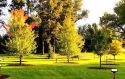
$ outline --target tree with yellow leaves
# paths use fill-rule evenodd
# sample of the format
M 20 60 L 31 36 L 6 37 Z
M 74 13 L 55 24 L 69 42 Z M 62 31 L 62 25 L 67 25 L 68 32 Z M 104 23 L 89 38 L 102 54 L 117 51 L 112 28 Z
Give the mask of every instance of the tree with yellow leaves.
M 27 17 L 28 16 L 25 16 L 24 10 L 20 9 L 13 9 L 15 10 L 11 11 L 11 15 L 8 25 L 9 25 L 11 34 L 12 34 L 11 37 L 7 43 L 8 51 L 9 49 L 10 53 L 14 53 L 13 54 L 18 56 L 20 60 L 20 65 L 22 64 L 21 61 L 22 63 L 22 58 L 23 56 L 31 53 L 34 52 L 35 48 L 36 50 L 36 44 L 35 40 L 36 36 L 34 33 L 34 31 L 30 28 L 28 24 L 25 23 L 25 21 Z
M 115 56 L 118 55 L 118 54 L 123 52 L 123 48 L 122 45 L 123 43 L 121 41 L 117 40 L 112 40 L 112 43 L 110 45 L 110 50 L 109 54 L 113 55 L 114 57 L 114 65 L 115 63 Z
M 38 34 L 40 41 L 39 39 L 39 43 L 43 44 L 42 46 L 38 46 L 41 51 L 41 47 L 44 47 L 44 42 L 46 42 L 48 51 L 47 50 L 49 57 L 49 58 L 53 58 L 51 54 L 54 54 L 55 53 L 55 49 L 58 50 L 58 48 L 55 43 L 57 43 L 58 42 L 57 37 L 58 33 L 61 29 L 62 28 L 70 28 L 66 26 L 68 25 L 63 26 L 65 25 L 63 24 L 64 20 L 70 16 L 70 20 L 72 21 L 71 28 L 75 28 L 75 22 L 80 19 L 84 17 L 85 11 L 84 13 L 81 9 L 82 4 L 82 0 L 43 0 L 41 1 L 39 0 L 39 3 L 35 9 L 36 9 L 41 20 L 42 20 L 41 25 L 39 29 L 40 30 L 39 32 L 39 36 Z M 69 16 L 66 15 L 68 14 Z M 66 38 L 68 38 L 67 36 Z M 79 13 L 81 14 L 78 14 Z M 44 53 L 44 50 L 43 51 Z
M 59 50 L 61 54 L 67 55 L 67 61 L 69 62 L 70 55 L 79 55 L 81 53 L 81 49 L 84 43 L 83 44 L 83 40 L 82 37 L 78 34 L 76 29 L 75 26 L 75 25 L 70 16 L 71 15 L 66 14 L 68 15 L 66 16 L 64 22 L 63 23 L 63 27 L 61 31 L 57 33 L 59 34 L 57 36 L 58 42 Z

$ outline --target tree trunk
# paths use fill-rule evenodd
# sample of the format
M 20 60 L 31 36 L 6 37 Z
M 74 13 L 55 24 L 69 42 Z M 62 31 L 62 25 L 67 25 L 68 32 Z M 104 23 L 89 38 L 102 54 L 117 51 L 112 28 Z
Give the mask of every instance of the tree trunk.
M 53 58 L 54 58 L 53 55 L 54 57 L 53 53 L 54 55 L 53 50 L 53 48 L 51 44 L 50 40 L 47 40 L 48 48 L 48 59 Z
M 106 56 L 106 64 L 108 64 L 108 56 Z
M 114 56 L 114 66 L 115 64 L 115 54 Z
M 44 41 L 42 41 L 42 53 L 44 56 Z
M 20 61 L 20 65 L 22 65 L 22 55 L 19 56 Z
M 70 58 L 68 54 L 67 56 L 67 61 L 69 64 L 69 58 Z
M 54 40 L 53 51 L 55 54 L 55 37 Z
M 102 55 L 100 55 L 100 70 L 101 68 L 101 61 Z

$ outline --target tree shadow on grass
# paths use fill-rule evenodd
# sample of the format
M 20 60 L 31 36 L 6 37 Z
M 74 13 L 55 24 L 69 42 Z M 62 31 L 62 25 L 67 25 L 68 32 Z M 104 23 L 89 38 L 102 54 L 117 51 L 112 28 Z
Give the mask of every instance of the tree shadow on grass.
M 92 60 L 90 59 L 78 59 L 81 60 Z
M 1 61 L 4 62 L 21 62 L 19 61 Z M 21 61 L 24 62 L 28 62 L 26 61 Z
M 6 66 L 34 66 L 36 65 L 28 64 L 24 64 L 22 63 L 21 65 L 17 63 L 15 64 L 9 64 Z
M 10 77 L 9 75 L 1 74 L 0 77 L 0 79 L 6 79 Z
M 115 59 L 117 61 L 121 61 L 125 59 L 123 59 Z M 115 61 L 114 60 L 114 59 L 108 59 L 109 60 Z
M 61 64 L 80 64 L 76 62 L 56 62 L 58 65 L 58 63 Z
M 26 58 L 29 59 L 49 59 L 47 57 L 45 58 Z
M 101 64 L 104 65 L 120 65 L 118 64 Z
M 21 62 L 19 61 L 10 61 L 13 62 Z M 20 61 L 23 62 L 28 62 L 26 61 Z
M 112 67 L 100 67 L 102 68 L 98 67 L 88 67 L 88 69 L 92 69 L 101 70 L 110 70 L 114 68 Z

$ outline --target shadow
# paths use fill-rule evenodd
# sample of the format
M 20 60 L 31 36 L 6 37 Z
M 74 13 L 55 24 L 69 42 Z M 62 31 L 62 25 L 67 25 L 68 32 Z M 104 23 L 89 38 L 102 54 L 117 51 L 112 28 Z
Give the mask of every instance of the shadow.
M 92 60 L 90 59 L 79 59 L 82 60 Z
M 19 61 L 9 61 L 12 62 L 21 62 Z M 23 62 L 28 62 L 26 61 L 20 61 Z
M 114 62 L 110 60 L 111 61 L 107 60 L 109 61 L 100 61 L 103 62 Z
M 35 66 L 31 64 L 20 64 L 22 65 L 18 64 L 9 64 L 6 66 Z
M 59 64 L 57 63 L 62 64 L 80 64 L 76 62 L 55 62 L 55 63 Z
M 102 68 L 98 67 L 88 67 L 88 69 L 94 69 L 105 70 L 109 70 L 114 68 L 112 67 L 100 67 Z
M 101 64 L 104 65 L 120 65 L 118 64 Z
M 115 59 L 116 61 L 120 61 L 125 59 Z M 113 59 L 107 59 L 110 60 L 114 61 L 115 60 Z
M 10 77 L 11 76 L 7 75 L 1 74 L 0 77 L 0 79 L 6 79 Z
M 26 58 L 29 59 L 49 59 L 47 58 Z
M 19 61 L 1 61 L 4 62 L 21 62 Z M 28 62 L 26 61 L 20 61 L 23 62 Z

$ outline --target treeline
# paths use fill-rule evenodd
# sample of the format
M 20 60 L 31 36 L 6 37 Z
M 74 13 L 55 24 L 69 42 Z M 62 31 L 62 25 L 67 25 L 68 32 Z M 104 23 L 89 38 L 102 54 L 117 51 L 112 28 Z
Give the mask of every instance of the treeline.
M 99 55 L 101 56 L 105 53 L 102 51 L 107 51 L 110 49 L 114 50 L 116 49 L 112 48 L 111 44 L 114 43 L 112 40 L 117 41 L 119 41 L 120 45 L 123 43 L 124 46 L 124 35 L 125 31 L 124 24 L 125 24 L 124 17 L 124 11 L 125 7 L 124 6 L 125 2 L 124 0 L 118 3 L 114 8 L 115 14 L 111 14 L 105 13 L 104 14 L 100 19 L 100 24 L 87 24 L 77 29 L 75 23 L 79 20 L 84 18 L 88 15 L 86 10 L 81 10 L 82 2 L 82 0 L 12 0 L 9 11 L 10 11 L 11 16 L 9 19 L 8 26 L 10 27 L 9 40 L 6 41 L 8 42 L 4 44 L 5 40 L 2 40 L 0 45 L 2 50 L 5 49 L 8 51 L 16 53 L 17 51 L 20 56 L 20 57 L 24 55 L 28 52 L 33 52 L 43 54 L 47 53 L 48 54 L 48 58 L 53 58 L 55 53 L 65 54 L 68 55 L 77 54 L 81 52 L 82 51 L 89 51 L 94 52 Z M 27 30 L 27 28 L 29 29 L 31 30 Z M 4 36 L 3 38 L 0 39 L 4 39 Z M 120 48 L 117 49 L 121 49 L 121 46 Z M 28 49 L 27 51 L 25 50 Z
M 39 0 L 12 0 L 9 11 L 11 15 L 11 17 L 10 17 L 7 25 L 9 26 L 9 37 L 5 44 L 6 49 L 5 51 L 12 53 L 18 53 L 18 54 L 20 58 L 27 53 L 31 52 L 31 53 L 35 52 L 36 53 L 45 54 L 43 53 L 48 53 L 48 58 L 53 58 L 55 53 L 65 54 L 68 55 L 73 54 L 77 54 L 81 52 L 81 48 L 83 47 L 84 43 L 84 38 L 79 35 L 76 28 L 75 22 L 85 17 L 87 13 L 87 11 L 83 10 L 81 10 L 82 2 L 82 0 L 42 0 L 43 1 Z M 35 48 L 34 46 L 35 44 Z

